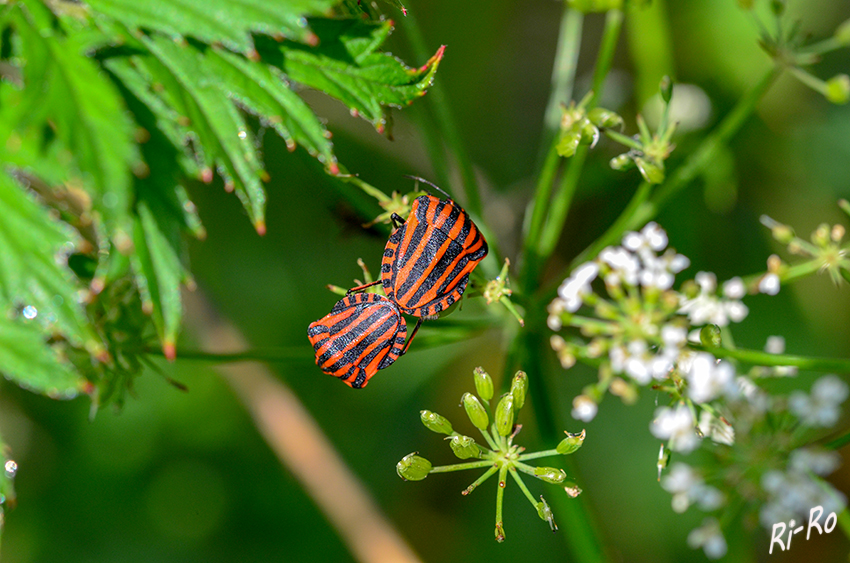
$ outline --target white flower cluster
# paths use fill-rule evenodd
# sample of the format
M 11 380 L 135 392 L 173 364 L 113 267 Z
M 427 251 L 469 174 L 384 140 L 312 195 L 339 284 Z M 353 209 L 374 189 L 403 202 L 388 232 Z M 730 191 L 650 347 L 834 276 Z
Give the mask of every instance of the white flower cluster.
M 810 395 L 802 391 L 795 391 L 789 398 L 789 407 L 792 412 L 799 417 L 803 424 L 810 427 L 831 427 L 837 422 L 840 416 L 840 405 L 848 396 L 848 386 L 835 375 L 827 375 L 819 379 L 813 384 Z
M 681 297 L 679 313 L 687 315 L 692 324 L 696 326 L 711 324 L 726 326 L 731 322 L 740 322 L 748 315 L 748 309 L 740 300 L 747 293 L 743 281 L 738 276 L 724 283 L 722 290 L 723 297 L 717 296 L 717 283 L 716 276 L 709 272 L 699 272 L 695 277 L 695 281 L 700 289 L 700 293 L 694 298 Z
M 825 513 L 835 512 L 840 513 L 846 505 L 846 497 L 840 492 L 818 480 L 811 474 L 824 476 L 833 472 L 840 463 L 840 456 L 835 452 L 803 448 L 791 453 L 786 471 L 772 470 L 763 474 L 761 481 L 762 488 L 770 497 L 760 510 L 760 521 L 765 528 L 771 530 L 774 523 L 787 521 L 793 518 L 805 519 L 813 507 L 822 506 Z
M 691 531 L 687 538 L 688 544 L 693 550 L 702 547 L 705 554 L 709 559 L 719 559 L 725 555 L 728 548 L 718 520 L 712 517 L 705 518 L 701 526 Z
M 677 462 L 671 466 L 670 470 L 661 481 L 661 486 L 668 492 L 672 494 L 672 506 L 675 512 L 684 513 L 690 505 L 695 504 L 702 510 L 708 512 L 719 508 L 725 503 L 725 495 L 716 487 L 706 484 L 701 475 L 685 463 Z
M 668 447 L 672 450 L 687 454 L 699 446 L 700 440 L 695 431 L 696 424 L 691 409 L 686 405 L 680 403 L 673 407 L 661 407 L 656 410 L 654 418 L 650 424 L 650 430 L 655 437 L 664 440 L 668 440 Z
M 666 249 L 668 242 L 666 232 L 654 222 L 650 222 L 639 232 L 629 232 L 624 235 L 621 247 L 607 247 L 600 252 L 599 259 L 605 269 L 604 282 L 611 287 L 624 285 L 635 287 L 652 288 L 663 291 L 672 288 L 676 274 L 687 268 L 690 264 L 689 258 L 669 250 L 659 257 L 658 253 Z

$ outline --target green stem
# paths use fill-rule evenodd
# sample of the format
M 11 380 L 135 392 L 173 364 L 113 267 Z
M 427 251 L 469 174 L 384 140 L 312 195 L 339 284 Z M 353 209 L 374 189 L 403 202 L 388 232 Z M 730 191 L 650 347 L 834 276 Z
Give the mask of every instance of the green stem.
M 640 185 L 625 209 L 615 221 L 608 230 L 571 261 L 569 268 L 570 270 L 583 263 L 593 259 L 605 248 L 609 246 L 618 244 L 621 239 L 623 234 L 628 230 L 632 222 L 632 218 L 635 213 L 647 200 L 652 192 L 653 184 L 643 181 Z
M 535 510 L 537 509 L 537 502 L 534 498 L 521 478 L 518 474 L 515 469 L 511 468 L 510 470 L 510 474 L 514 479 L 526 497 L 531 503 Z
M 444 88 L 440 80 L 436 80 L 429 90 L 428 94 L 429 104 L 435 114 L 437 124 L 449 148 L 458 164 L 466 197 L 466 209 L 474 215 L 481 216 L 482 206 L 474 171 L 472 164 L 461 138 L 460 133 L 450 109 Z M 409 11 L 406 17 L 401 18 L 401 22 L 410 41 L 415 57 L 419 60 L 427 60 L 430 56 L 420 29 L 413 11 Z
M 835 371 L 839 372 L 850 373 L 850 359 L 827 358 L 779 354 L 771 354 L 763 351 L 743 349 L 709 348 L 700 348 L 719 358 L 728 358 L 754 365 L 765 366 L 791 366 L 806 370 L 821 372 Z
M 497 451 L 500 449 L 486 428 L 479 430 L 488 444 L 492 450 Z
M 519 461 L 526 461 L 539 458 L 560 455 L 556 449 L 552 449 L 543 451 L 520 455 L 518 458 Z
M 286 347 L 262 349 L 254 349 L 241 352 L 227 353 L 216 353 L 188 350 L 179 350 L 176 359 L 206 361 L 216 363 L 226 363 L 248 361 L 256 361 L 276 363 L 311 359 L 311 354 L 308 347 Z M 138 353 L 158 356 L 163 356 L 162 349 L 151 347 L 143 349 Z
M 496 511 L 496 527 L 497 541 L 503 541 L 504 537 L 503 516 L 503 500 L 506 483 L 506 477 L 508 469 L 507 464 L 503 464 L 500 468 L 499 473 L 499 482 L 497 488 Z
M 544 117 L 544 146 L 549 144 L 558 131 L 561 117 L 560 106 L 572 98 L 584 17 L 582 13 L 572 9 L 565 3 L 562 15 L 557 47 L 552 75 L 552 87 Z
M 432 467 L 429 473 L 442 473 L 470 469 L 494 466 L 493 460 L 482 460 L 484 461 L 470 462 Z
M 568 163 L 568 167 L 555 191 L 549 212 L 542 229 L 537 245 L 536 271 L 530 273 L 534 279 L 525 280 L 527 284 L 536 284 L 540 266 L 544 264 L 554 250 L 562 232 L 583 167 L 589 149 L 587 145 L 581 145 Z M 589 111 L 596 106 L 601 96 L 605 78 L 610 71 L 617 42 L 622 27 L 623 15 L 622 10 L 609 10 L 606 15 L 605 25 L 592 83 L 593 94 L 585 109 Z
M 494 465 L 491 467 L 462 492 L 463 495 L 467 495 L 476 489 L 480 485 L 496 472 L 500 468 L 496 465 Z

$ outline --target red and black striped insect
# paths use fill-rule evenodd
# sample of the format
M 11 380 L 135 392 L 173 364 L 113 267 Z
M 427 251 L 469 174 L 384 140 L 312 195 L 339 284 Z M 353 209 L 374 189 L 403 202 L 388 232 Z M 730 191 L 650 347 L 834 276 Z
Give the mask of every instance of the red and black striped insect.
M 321 319 L 310 324 L 308 330 L 308 337 L 315 351 L 317 365 L 325 372 L 341 379 L 352 388 L 363 388 L 378 370 L 386 368 L 405 353 L 420 325 L 417 325 L 406 345 L 407 325 L 396 304 L 385 297 L 374 293 L 353 293 L 346 296 L 335 304 L 330 313 Z
M 406 222 L 394 213 L 392 219 L 397 228 L 391 235 L 385 248 L 381 269 L 381 282 L 388 298 L 396 303 L 403 313 L 419 317 L 433 317 L 459 300 L 467 285 L 470 273 L 487 254 L 488 246 L 482 234 L 466 212 L 446 194 L 446 201 L 430 195 L 424 195 L 414 199 L 409 217 Z M 419 178 L 414 179 L 428 183 L 435 188 L 439 188 Z

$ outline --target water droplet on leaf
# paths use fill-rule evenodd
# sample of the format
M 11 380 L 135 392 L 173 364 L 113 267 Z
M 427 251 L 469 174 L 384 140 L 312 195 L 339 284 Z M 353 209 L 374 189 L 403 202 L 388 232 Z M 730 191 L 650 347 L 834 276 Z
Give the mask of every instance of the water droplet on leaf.
M 23 308 L 22 313 L 25 318 L 29 320 L 33 319 L 37 316 L 38 312 L 36 308 L 32 305 L 28 305 Z
M 5 464 L 5 474 L 7 478 L 12 479 L 15 477 L 18 467 L 17 463 L 13 460 L 8 460 Z

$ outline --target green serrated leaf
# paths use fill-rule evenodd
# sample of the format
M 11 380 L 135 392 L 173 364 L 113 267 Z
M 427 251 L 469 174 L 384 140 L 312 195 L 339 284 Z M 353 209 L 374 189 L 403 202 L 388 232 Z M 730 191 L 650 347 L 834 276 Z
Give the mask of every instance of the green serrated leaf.
M 328 132 L 309 106 L 296 94 L 290 88 L 276 68 L 243 58 L 223 50 L 207 51 L 208 69 L 221 80 L 223 88 L 229 97 L 245 108 L 269 123 L 287 143 L 291 151 L 298 144 L 304 146 L 311 155 L 316 157 L 334 173 L 337 167 Z
M 257 38 L 257 47 L 264 60 L 281 68 L 286 75 L 294 81 L 322 91 L 336 98 L 368 120 L 381 131 L 385 125 L 384 107 L 403 107 L 424 94 L 431 84 L 444 51 L 444 46 L 419 69 L 409 68 L 395 56 L 377 51 L 392 30 L 391 22 L 371 23 L 358 20 L 310 19 L 310 25 L 319 37 L 319 43 L 315 48 L 289 41 L 278 44 L 263 38 Z
M 5 174 L 0 175 L 0 246 L 3 250 L 0 254 L 0 314 L 5 315 L 11 307 L 34 306 L 37 317 L 47 333 L 60 332 L 77 344 L 81 344 L 93 354 L 101 353 L 102 347 L 87 319 L 78 299 L 79 284 L 62 260 L 74 249 L 76 238 L 69 228 L 51 218 L 46 210 L 38 204 Z
M 81 391 L 85 383 L 85 379 L 79 375 L 67 361 L 63 361 L 53 347 L 47 344 L 42 329 L 37 320 L 12 320 L 0 314 L 0 373 L 23 388 L 55 398 L 73 398 Z
M 77 40 L 76 36 L 61 37 L 52 29 L 52 16 L 40 2 L 26 0 L 24 8 L 13 8 L 12 19 L 21 43 L 21 56 L 26 62 L 22 69 L 25 88 L 17 112 L 19 129 L 32 127 L 55 135 L 69 151 L 83 175 L 84 184 L 91 188 L 94 209 L 101 214 L 110 233 L 127 228 L 132 195 L 130 188 L 132 167 L 138 163 L 138 153 L 133 138 L 133 128 L 116 89 L 92 60 L 83 55 L 85 45 Z
M 223 96 L 217 83 L 206 74 L 197 70 L 205 66 L 204 53 L 192 45 L 179 45 L 167 39 L 155 36 L 142 38 L 144 43 L 155 57 L 171 72 L 195 105 L 197 114 L 189 103 L 191 126 L 198 130 L 203 144 L 219 166 L 219 172 L 223 174 L 226 187 L 234 188 L 258 231 L 264 232 L 265 193 L 260 179 L 267 179 L 267 174 L 262 167 L 253 137 L 243 117 L 227 97 Z
M 255 51 L 251 33 L 256 32 L 315 44 L 315 36 L 308 27 L 304 16 L 324 14 L 336 4 L 337 0 L 292 0 L 280 1 L 258 0 L 130 0 L 88 0 L 88 4 L 95 11 L 111 17 L 132 27 L 158 31 L 171 36 L 189 36 L 208 43 L 220 43 L 231 49 L 250 55 Z
M 181 323 L 183 311 L 180 289 L 181 282 L 185 279 L 186 273 L 180 258 L 179 226 L 162 215 L 154 212 L 149 201 L 140 201 L 137 206 L 138 215 L 134 227 L 134 243 L 136 252 L 130 257 L 145 307 L 152 311 L 153 320 L 167 357 L 173 358 L 177 334 Z

